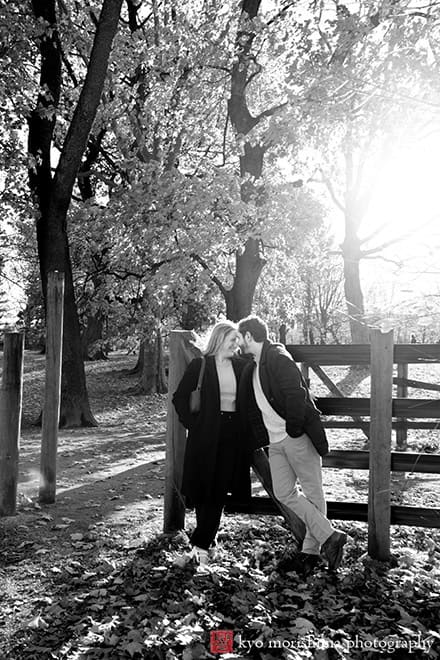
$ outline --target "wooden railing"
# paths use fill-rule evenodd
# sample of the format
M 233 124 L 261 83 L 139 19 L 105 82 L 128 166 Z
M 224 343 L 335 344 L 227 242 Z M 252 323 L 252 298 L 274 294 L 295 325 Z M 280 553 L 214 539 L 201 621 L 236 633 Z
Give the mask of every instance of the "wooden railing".
M 288 345 L 287 348 L 297 362 L 302 364 L 304 373 L 314 366 L 327 366 L 370 365 L 371 354 L 370 345 Z M 440 429 L 440 399 L 401 398 L 393 398 L 391 404 L 392 428 L 397 430 L 402 429 Z M 325 416 L 352 417 L 370 417 L 371 409 L 371 402 L 369 398 L 347 397 L 318 397 L 315 402 L 324 416 L 325 427 L 334 429 L 361 428 L 362 422 L 337 419 L 326 419 Z M 440 474 L 440 455 L 436 454 L 390 451 L 390 470 L 394 472 L 404 472 Z M 440 509 L 390 505 L 390 524 L 440 528 Z M 399 365 L 440 363 L 440 344 L 427 345 L 417 344 L 399 344 L 393 346 L 393 363 Z M 370 466 L 370 452 L 359 450 L 333 450 L 323 460 L 323 467 L 331 468 L 368 470 Z M 368 521 L 368 503 L 328 501 L 328 516 L 334 519 Z M 399 377 L 392 380 L 395 385 L 405 385 L 435 391 L 440 391 L 440 385 Z M 253 498 L 252 511 L 259 514 L 274 512 L 273 504 L 266 498 Z
M 60 402 L 62 346 L 64 287 L 64 274 L 54 270 L 48 274 L 46 316 L 46 353 L 45 392 L 42 421 L 39 499 L 41 503 L 54 503 L 56 494 L 56 477 L 58 433 Z M 3 372 L 0 390 L 0 517 L 16 515 L 22 403 L 23 375 L 24 334 L 17 332 L 5 332 L 3 344 Z
M 368 502 L 327 502 L 328 515 L 331 519 L 369 521 L 369 555 L 386 561 L 390 554 L 390 524 L 440 528 L 440 509 L 393 505 L 390 501 L 390 484 L 391 472 L 403 472 L 440 474 L 440 455 L 432 454 L 391 451 L 391 429 L 436 429 L 440 424 L 440 400 L 432 399 L 393 398 L 393 365 L 424 364 L 440 363 L 440 345 L 403 344 L 393 345 L 392 332 L 384 334 L 374 330 L 370 345 L 326 345 L 322 346 L 288 345 L 288 349 L 307 377 L 310 368 L 322 373 L 322 366 L 346 366 L 350 365 L 369 366 L 371 371 L 371 398 L 351 398 L 339 396 L 317 398 L 317 406 L 323 412 L 325 425 L 329 428 L 361 428 L 369 439 L 369 450 L 333 450 L 323 460 L 323 466 L 328 468 L 369 470 L 369 487 Z M 183 526 L 183 512 L 181 499 L 176 503 L 176 485 L 179 481 L 184 449 L 184 432 L 182 428 L 176 430 L 176 421 L 171 410 L 168 427 L 167 472 L 168 476 L 168 499 L 165 503 L 165 528 L 170 528 L 170 521 L 176 522 L 176 510 L 172 504 L 173 498 L 179 511 L 179 524 Z M 253 497 L 250 507 L 240 508 L 228 501 L 227 510 L 231 512 L 248 512 L 260 514 L 280 513 L 272 498 L 265 497 Z M 171 390 L 181 377 L 185 364 L 181 363 L 177 369 L 171 356 L 170 369 L 174 374 Z M 171 463 L 176 460 L 176 431 L 179 435 L 179 457 L 174 470 Z M 350 417 L 352 420 L 326 419 L 328 417 Z M 329 378 L 324 374 L 327 385 L 332 385 Z

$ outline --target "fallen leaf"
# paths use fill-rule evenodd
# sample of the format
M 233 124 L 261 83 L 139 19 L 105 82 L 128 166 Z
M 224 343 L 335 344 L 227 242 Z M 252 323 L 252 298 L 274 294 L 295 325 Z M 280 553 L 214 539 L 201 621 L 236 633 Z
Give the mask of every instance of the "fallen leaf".
M 35 629 L 47 629 L 50 625 L 44 621 L 40 614 L 39 614 L 36 616 L 28 622 L 26 627 L 28 628 Z

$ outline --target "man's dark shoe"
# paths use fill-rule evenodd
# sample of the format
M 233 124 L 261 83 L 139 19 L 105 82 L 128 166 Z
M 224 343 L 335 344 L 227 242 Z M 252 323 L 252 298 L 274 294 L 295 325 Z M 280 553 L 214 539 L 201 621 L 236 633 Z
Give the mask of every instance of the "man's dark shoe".
M 320 555 L 314 555 L 301 552 L 293 555 L 283 557 L 278 563 L 277 570 L 284 572 L 294 572 L 303 577 L 308 577 L 322 562 Z
M 305 577 L 307 577 L 313 573 L 315 569 L 319 568 L 322 564 L 322 560 L 319 555 L 304 553 L 300 553 L 301 558 L 302 566 L 300 574 Z
M 331 570 L 336 570 L 340 566 L 343 555 L 343 548 L 347 540 L 347 536 L 344 532 L 334 531 L 322 546 L 322 553 L 328 562 L 328 568 Z

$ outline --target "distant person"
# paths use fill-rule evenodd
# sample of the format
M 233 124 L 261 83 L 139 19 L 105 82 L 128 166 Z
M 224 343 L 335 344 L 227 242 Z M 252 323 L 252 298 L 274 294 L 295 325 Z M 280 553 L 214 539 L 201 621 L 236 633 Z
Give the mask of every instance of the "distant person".
M 243 383 L 248 380 L 247 396 L 248 400 L 247 415 L 253 432 L 254 448 L 269 446 L 269 459 L 274 493 L 279 500 L 293 511 L 306 525 L 306 533 L 297 564 L 300 574 L 309 575 L 320 562 L 320 551 L 328 562 L 329 569 L 336 570 L 341 563 L 347 535 L 333 527 L 326 516 L 326 505 L 323 491 L 321 456 L 328 452 L 328 445 L 319 413 L 311 398 L 301 373 L 293 359 L 284 346 L 269 341 L 267 325 L 256 316 L 249 316 L 239 322 L 238 327 L 242 337 L 242 351 L 254 356 L 255 366 Z M 298 490 L 298 481 L 301 485 L 303 493 Z
M 417 339 L 415 334 L 411 334 L 410 341 L 410 343 L 414 344 L 417 343 Z
M 173 403 L 181 422 L 188 431 L 183 474 L 182 492 L 187 498 L 187 505 L 195 507 L 196 527 L 191 536 L 192 556 L 199 565 L 206 565 L 209 560 L 208 550 L 213 545 L 220 523 L 226 496 L 229 492 L 236 501 L 244 502 L 250 500 L 250 470 L 247 450 L 240 431 L 237 395 L 240 379 L 247 362 L 238 356 L 240 336 L 236 325 L 229 321 L 223 321 L 214 325 L 202 358 L 196 358 L 189 364 L 173 397 Z M 205 369 L 201 386 L 201 406 L 199 413 L 190 413 L 190 395 L 196 389 L 202 363 L 205 359 Z

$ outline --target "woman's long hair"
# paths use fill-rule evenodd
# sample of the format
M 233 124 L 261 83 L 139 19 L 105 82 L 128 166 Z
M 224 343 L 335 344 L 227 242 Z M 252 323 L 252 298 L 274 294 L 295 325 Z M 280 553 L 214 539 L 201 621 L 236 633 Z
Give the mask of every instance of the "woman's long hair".
M 208 340 L 205 347 L 202 352 L 205 356 L 212 355 L 216 355 L 219 349 L 227 335 L 233 331 L 238 331 L 238 326 L 230 321 L 227 320 L 219 322 L 213 327 Z

